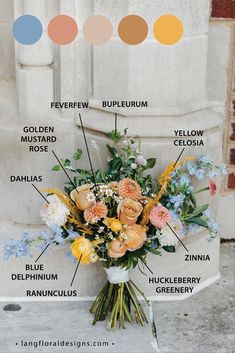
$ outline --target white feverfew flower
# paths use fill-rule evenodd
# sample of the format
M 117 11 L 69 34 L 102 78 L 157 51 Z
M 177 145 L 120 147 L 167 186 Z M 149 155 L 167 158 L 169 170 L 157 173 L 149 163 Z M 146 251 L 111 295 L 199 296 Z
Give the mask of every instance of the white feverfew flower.
M 132 169 L 135 170 L 136 170 L 138 166 L 137 165 L 136 163 L 132 163 L 131 166 Z
M 140 165 L 145 167 L 147 165 L 147 161 L 144 157 L 143 155 L 139 155 L 138 157 L 137 155 L 136 162 L 136 163 Z
M 111 197 L 113 195 L 113 191 L 111 189 L 107 189 L 106 192 L 107 197 Z
M 177 237 L 175 235 L 170 228 L 171 227 L 178 236 L 180 238 L 182 237 L 183 233 L 183 227 L 181 222 L 177 220 L 178 221 L 173 221 L 169 222 L 170 227 L 166 226 L 162 228 L 160 233 L 158 237 L 161 245 L 162 247 L 165 246 L 173 246 L 177 245 L 178 241 Z
M 95 202 L 96 201 L 95 196 L 93 192 L 89 192 L 91 193 L 88 193 L 86 197 L 88 202 Z
M 103 232 L 104 231 L 104 227 L 102 225 L 100 228 L 99 226 L 98 232 L 99 234 Z
M 41 209 L 40 211 L 40 215 L 42 219 L 47 225 L 50 228 L 63 226 L 66 222 L 67 220 L 67 216 L 71 213 L 68 209 L 59 198 L 55 195 L 51 195 L 47 197 L 49 204 L 44 204 Z

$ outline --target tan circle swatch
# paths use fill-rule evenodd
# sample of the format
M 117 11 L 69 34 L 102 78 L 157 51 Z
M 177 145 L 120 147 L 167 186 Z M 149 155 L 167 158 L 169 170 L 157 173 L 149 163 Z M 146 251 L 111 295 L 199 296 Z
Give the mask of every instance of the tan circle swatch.
M 48 28 L 48 34 L 51 40 L 56 44 L 60 45 L 64 45 L 72 43 L 75 39 L 78 33 L 78 28 L 76 22 L 72 17 L 65 15 L 58 15 L 53 18 L 49 23 Z
M 86 40 L 92 44 L 99 45 L 101 45 L 109 41 L 109 40 L 112 36 L 113 32 L 113 28 L 111 22 L 104 16 L 100 15 L 96 15 L 91 17 L 85 22 L 83 30 Z
M 119 24 L 118 28 L 118 32 L 120 37 L 122 41 L 129 45 L 136 45 L 142 43 L 146 38 L 148 34 L 148 26 L 145 20 L 141 17 L 137 15 L 129 15 L 125 17 L 124 17 Z
M 161 44 L 170 45 L 176 44 L 182 37 L 184 33 L 184 27 L 182 22 L 178 17 L 171 15 L 165 15 L 158 18 L 154 25 L 153 33 L 157 41 L 159 41 Z

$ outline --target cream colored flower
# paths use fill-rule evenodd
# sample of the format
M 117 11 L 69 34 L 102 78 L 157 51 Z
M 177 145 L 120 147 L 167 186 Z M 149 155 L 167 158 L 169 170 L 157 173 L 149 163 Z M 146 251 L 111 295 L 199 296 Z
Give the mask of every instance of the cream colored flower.
M 49 204 L 44 204 L 42 207 L 40 211 L 40 215 L 42 219 L 47 225 L 47 226 L 51 228 L 56 227 L 62 227 L 67 220 L 67 216 L 71 213 L 68 209 L 59 198 L 55 195 L 51 195 L 47 197 Z

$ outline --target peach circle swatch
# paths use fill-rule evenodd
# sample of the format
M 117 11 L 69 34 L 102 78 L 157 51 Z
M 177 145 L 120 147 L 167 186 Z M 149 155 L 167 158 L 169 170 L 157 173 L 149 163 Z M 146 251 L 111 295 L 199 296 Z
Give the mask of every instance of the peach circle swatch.
M 172 45 L 177 43 L 182 37 L 184 33 L 184 27 L 182 22 L 178 17 L 171 15 L 164 15 L 160 17 L 159 17 L 155 23 L 154 25 L 153 32 L 156 39 L 156 40 L 162 44 L 167 45 Z
M 146 38 L 148 34 L 148 26 L 145 20 L 141 17 L 137 15 L 128 15 L 121 20 L 118 27 L 118 32 L 120 37 L 123 42 L 129 45 L 136 45 L 142 43 Z
M 100 45 L 104 44 L 109 41 L 109 40 L 112 36 L 113 32 L 113 28 L 111 22 L 104 16 L 100 15 L 96 15 L 91 17 L 85 22 L 83 30 L 84 34 L 85 37 L 88 42 L 95 45 Z
M 58 15 L 53 18 L 49 23 L 48 28 L 48 34 L 51 40 L 56 44 L 61 45 L 65 45 L 69 44 L 73 42 L 77 36 L 78 32 L 78 27 L 76 22 L 72 17 L 65 15 Z

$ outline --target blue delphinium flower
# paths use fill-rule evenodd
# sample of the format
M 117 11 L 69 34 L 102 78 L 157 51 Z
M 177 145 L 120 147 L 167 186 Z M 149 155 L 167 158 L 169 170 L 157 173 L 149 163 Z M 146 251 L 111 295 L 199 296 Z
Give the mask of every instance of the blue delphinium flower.
M 23 241 L 19 241 L 11 239 L 11 240 L 6 243 L 4 247 L 4 260 L 8 260 L 10 256 L 16 255 L 14 256 L 16 257 L 31 256 L 29 246 Z
M 198 180 L 203 180 L 205 176 L 205 170 L 200 168 L 201 169 L 197 169 L 195 174 Z
M 208 177 L 211 178 L 217 177 L 219 173 L 218 172 L 217 170 L 213 169 L 214 170 L 210 170 L 207 174 Z
M 75 232 L 71 230 L 69 230 L 67 231 L 69 235 L 68 236 L 66 239 L 68 240 L 72 240 L 72 241 L 76 239 L 77 237 L 78 239 L 79 233 L 77 232 Z
M 213 161 L 211 155 L 212 154 L 207 154 L 209 155 L 204 156 L 199 159 L 199 161 L 206 164 L 210 164 L 214 162 Z
M 220 171 L 222 175 L 226 175 L 227 173 L 227 169 L 226 164 L 222 163 L 220 166 Z
M 182 174 L 180 178 L 180 179 L 179 183 L 182 185 L 189 185 L 191 181 L 190 177 L 186 174 Z
M 174 195 L 170 196 L 170 197 L 169 201 L 173 204 L 175 209 L 176 209 L 181 206 L 184 201 L 185 197 L 182 193 L 181 193 L 177 195 Z
M 54 232 L 54 242 L 61 244 L 61 245 L 65 243 L 65 239 L 62 234 L 62 230 L 61 228 L 57 228 Z
M 194 175 L 196 173 L 197 167 L 195 163 L 193 162 L 187 162 L 187 168 L 190 174 L 190 175 Z
M 220 228 L 219 224 L 212 220 L 208 222 L 208 224 L 209 230 L 213 233 L 218 233 Z
M 197 231 L 200 227 L 200 226 L 196 224 L 192 224 L 192 223 L 188 225 L 188 229 L 190 233 L 191 231 L 193 233 Z

